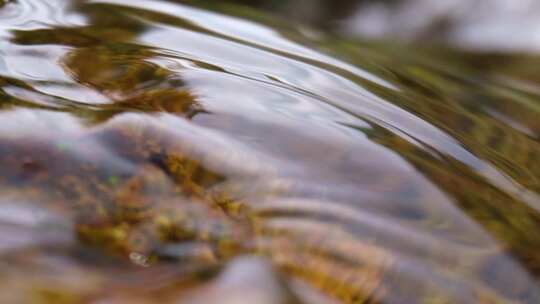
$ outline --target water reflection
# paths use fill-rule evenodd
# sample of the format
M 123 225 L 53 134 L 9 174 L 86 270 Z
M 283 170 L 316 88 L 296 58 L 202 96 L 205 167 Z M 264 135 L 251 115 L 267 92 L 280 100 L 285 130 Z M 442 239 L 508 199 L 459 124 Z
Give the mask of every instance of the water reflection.
M 490 65 L 501 58 L 442 50 L 410 50 L 391 45 L 369 45 L 330 36 L 314 39 L 275 20 L 271 23 L 264 13 L 244 8 L 230 17 L 225 14 L 231 7 L 202 1 L 193 6 L 163 1 L 70 1 L 54 7 L 48 2 L 23 0 L 4 6 L 10 16 L 0 23 L 3 28 L 0 73 L 0 183 L 1 225 L 11 232 L 0 234 L 4 286 L 12 291 L 1 301 L 42 303 L 73 302 L 149 303 L 202 302 L 218 297 L 237 302 L 238 290 L 253 283 L 253 297 L 276 303 L 423 303 L 427 302 L 470 303 L 537 303 L 540 297 L 537 285 L 540 237 L 530 232 L 538 229 L 540 201 L 538 87 L 526 68 L 516 69 L 516 61 L 526 67 L 538 58 L 506 58 L 507 65 Z M 63 225 L 35 229 L 24 217 L 38 209 L 46 224 L 61 217 Z M 36 278 L 28 284 L 28 269 L 35 269 Z M 50 273 L 61 273 L 57 281 L 49 282 Z M 237 267 L 250 269 L 244 279 Z

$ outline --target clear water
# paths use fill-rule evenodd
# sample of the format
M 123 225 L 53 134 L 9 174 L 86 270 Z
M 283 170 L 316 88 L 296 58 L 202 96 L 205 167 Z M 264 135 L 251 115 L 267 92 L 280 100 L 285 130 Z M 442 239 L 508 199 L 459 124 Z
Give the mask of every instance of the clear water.
M 21 0 L 0 2 L 0 291 L 0 303 L 540 303 L 540 101 L 540 79 L 536 70 L 540 59 L 531 55 L 492 54 L 352 40 L 299 24 L 272 12 L 216 1 Z

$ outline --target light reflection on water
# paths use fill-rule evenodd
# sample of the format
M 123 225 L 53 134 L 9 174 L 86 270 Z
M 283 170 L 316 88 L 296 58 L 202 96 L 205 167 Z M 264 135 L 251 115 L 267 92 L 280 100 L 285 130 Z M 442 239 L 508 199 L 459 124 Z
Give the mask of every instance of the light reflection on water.
M 534 233 L 540 224 L 540 167 L 538 79 L 526 68 L 539 60 L 534 57 L 462 53 L 448 50 L 413 50 L 394 45 L 377 45 L 337 38 L 328 32 L 314 40 L 284 21 L 246 8 L 193 1 L 191 6 L 171 1 L 58 1 L 18 0 L 0 8 L 0 168 L 0 227 L 1 278 L 0 302 L 63 303 L 197 303 L 215 301 L 216 297 L 237 304 L 239 287 L 249 288 L 260 303 L 494 303 L 538 303 L 540 296 L 538 286 L 540 238 Z M 39 221 L 28 221 L 28 214 L 35 214 Z

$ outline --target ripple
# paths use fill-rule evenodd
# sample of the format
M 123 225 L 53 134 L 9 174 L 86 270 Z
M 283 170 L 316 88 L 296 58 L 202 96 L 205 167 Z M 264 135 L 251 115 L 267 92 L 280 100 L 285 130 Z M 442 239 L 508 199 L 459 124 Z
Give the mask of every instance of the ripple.
M 52 1 L 18 0 L 17 1 L 9 2 L 0 11 L 0 18 L 2 18 L 2 22 L 0 25 L 0 29 L 7 30 L 26 30 L 33 29 L 56 26 L 71 26 L 84 24 L 85 19 L 81 16 L 69 12 L 69 2 L 56 0 Z

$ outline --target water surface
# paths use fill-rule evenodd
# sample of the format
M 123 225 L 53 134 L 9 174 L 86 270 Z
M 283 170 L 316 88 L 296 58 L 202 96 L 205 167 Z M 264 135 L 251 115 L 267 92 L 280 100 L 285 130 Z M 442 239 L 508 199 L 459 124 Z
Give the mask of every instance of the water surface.
M 0 2 L 0 20 L 0 303 L 245 303 L 341 303 L 540 303 L 540 242 L 540 79 L 536 71 L 540 59 L 532 55 L 475 53 L 353 40 L 248 7 L 215 1 L 21 0 Z

